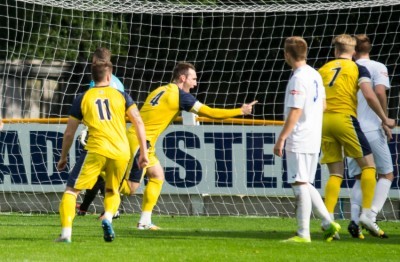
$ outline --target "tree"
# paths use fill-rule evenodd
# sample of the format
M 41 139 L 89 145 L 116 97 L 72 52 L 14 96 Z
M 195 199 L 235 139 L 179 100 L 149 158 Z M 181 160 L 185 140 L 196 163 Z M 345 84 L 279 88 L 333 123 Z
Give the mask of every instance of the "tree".
M 125 17 L 127 15 L 120 13 L 103 13 L 91 11 L 83 11 L 31 4 L 26 3 L 13 0 L 6 0 L 4 4 L 0 4 L 0 23 L 5 26 L 0 27 L 0 34 L 3 38 L 0 44 L 0 58 L 11 60 L 17 59 L 26 60 L 36 59 L 52 61 L 57 60 L 72 62 L 82 59 L 88 59 L 93 51 L 99 46 L 107 47 L 115 54 L 121 56 L 126 56 L 129 48 L 129 29 Z

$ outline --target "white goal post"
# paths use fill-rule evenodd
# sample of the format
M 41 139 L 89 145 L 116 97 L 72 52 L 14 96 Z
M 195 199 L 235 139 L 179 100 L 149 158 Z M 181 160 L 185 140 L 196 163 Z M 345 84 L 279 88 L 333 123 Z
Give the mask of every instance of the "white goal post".
M 388 92 L 389 117 L 399 119 L 399 33 L 400 0 L 356 1 L 300 0 L 247 0 L 237 1 L 199 0 L 195 1 L 77 0 L 5 0 L 0 3 L 0 115 L 6 125 L 0 135 L 0 212 L 29 212 L 56 213 L 68 172 L 57 172 L 55 166 L 60 154 L 62 135 L 71 104 L 76 95 L 86 90 L 90 81 L 90 56 L 99 45 L 112 50 L 115 75 L 124 83 L 126 90 L 140 106 L 151 89 L 170 81 L 173 67 L 179 61 L 187 61 L 195 64 L 199 77 L 198 84 L 193 93 L 199 100 L 213 107 L 231 108 L 255 100 L 259 101 L 252 116 L 220 122 L 184 115 L 184 121 L 178 120 L 164 132 L 157 144 L 158 155 L 166 172 L 166 182 L 155 212 L 162 214 L 288 216 L 294 216 L 293 193 L 286 181 L 286 160 L 274 157 L 271 151 L 282 124 L 284 91 L 291 71 L 285 64 L 282 49 L 285 38 L 294 35 L 303 36 L 309 45 L 308 63 L 317 69 L 332 58 L 332 38 L 339 34 L 367 34 L 373 41 L 372 59 L 382 62 L 388 67 L 392 87 Z M 394 129 L 394 140 L 389 143 L 396 177 L 380 219 L 398 220 L 400 209 L 400 190 L 398 149 L 400 145 L 399 129 Z M 343 184 L 337 212 L 338 217 L 349 217 L 349 189 L 354 181 L 346 179 Z M 124 197 L 122 205 L 126 212 L 140 212 L 142 188 L 136 196 Z M 327 178 L 326 167 L 319 167 L 316 184 L 322 195 Z M 69 167 L 74 164 L 79 154 L 79 143 L 71 151 Z M 102 212 L 101 201 L 96 200 L 89 211 Z

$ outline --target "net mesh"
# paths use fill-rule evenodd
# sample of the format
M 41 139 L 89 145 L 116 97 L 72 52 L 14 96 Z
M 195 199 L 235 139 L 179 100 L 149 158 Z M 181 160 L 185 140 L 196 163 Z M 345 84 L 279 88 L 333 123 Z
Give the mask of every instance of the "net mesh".
M 177 122 L 169 128 L 158 143 L 159 157 L 167 172 L 167 181 L 157 207 L 159 213 L 177 214 L 240 215 L 294 215 L 293 193 L 285 181 L 285 162 L 272 156 L 273 141 L 280 128 L 279 124 L 283 117 L 284 91 L 291 72 L 284 61 L 282 47 L 286 36 L 302 35 L 309 44 L 308 63 L 317 69 L 333 56 L 331 42 L 334 36 L 344 33 L 353 34 L 366 33 L 374 41 L 371 58 L 385 64 L 388 68 L 392 86 L 389 92 L 389 117 L 399 119 L 399 58 L 398 54 L 400 1 L 111 1 L 65 1 L 21 1 L 5 0 L 0 3 L 0 115 L 6 123 L 5 130 L 0 133 L 0 190 L 3 194 L 0 200 L 0 211 L 45 212 L 57 212 L 60 194 L 64 188 L 64 182 L 68 174 L 56 172 L 55 164 L 59 155 L 61 137 L 65 127 L 62 118 L 67 117 L 73 100 L 77 94 L 86 90 L 90 81 L 90 67 L 91 55 L 98 46 L 108 47 L 113 53 L 114 73 L 124 84 L 127 91 L 140 106 L 151 89 L 170 81 L 173 68 L 178 61 L 187 61 L 196 65 L 200 83 L 193 92 L 197 99 L 213 107 L 231 108 L 253 100 L 259 101 L 252 116 L 248 118 L 268 122 L 267 126 L 206 122 L 197 127 L 186 127 Z M 396 177 L 382 216 L 389 219 L 397 219 L 399 212 L 399 181 Z M 348 199 L 351 180 L 345 182 L 341 194 L 343 198 L 337 212 L 343 217 L 349 214 Z M 123 207 L 128 211 L 140 211 L 141 192 L 136 196 L 123 200 Z M 193 187 L 181 188 L 175 185 L 179 179 L 190 180 L 192 173 L 197 180 L 200 170 L 202 177 Z M 322 193 L 327 178 L 326 171 L 322 166 L 317 177 L 316 185 Z M 397 136 L 390 144 L 396 175 L 398 169 Z M 70 167 L 79 155 L 79 144 L 71 152 Z M 182 151 L 183 161 L 171 156 Z M 98 201 L 91 208 L 101 209 Z M 169 151 L 163 145 L 175 148 Z

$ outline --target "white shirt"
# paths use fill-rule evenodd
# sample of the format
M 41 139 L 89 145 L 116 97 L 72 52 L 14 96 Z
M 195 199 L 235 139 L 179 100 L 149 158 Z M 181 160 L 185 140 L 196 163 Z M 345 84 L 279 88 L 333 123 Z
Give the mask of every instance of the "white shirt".
M 369 106 L 360 89 L 357 95 L 358 99 L 357 114 L 357 119 L 359 120 L 361 129 L 365 132 L 375 131 L 380 129 L 381 125 L 381 120 Z M 368 59 L 358 59 L 355 63 L 365 66 L 371 74 L 372 85 L 375 90 L 375 85 L 384 85 L 387 91 L 390 87 L 390 83 L 388 75 L 388 71 L 385 65 L 379 62 Z
M 296 124 L 292 132 L 287 139 L 285 149 L 292 152 L 303 153 L 320 153 L 322 130 L 323 106 L 323 102 L 325 99 L 325 91 L 320 74 L 314 69 L 308 65 L 304 65 L 294 71 L 292 76 L 287 86 L 285 97 L 285 120 L 291 108 L 299 108 L 303 110 L 300 119 Z

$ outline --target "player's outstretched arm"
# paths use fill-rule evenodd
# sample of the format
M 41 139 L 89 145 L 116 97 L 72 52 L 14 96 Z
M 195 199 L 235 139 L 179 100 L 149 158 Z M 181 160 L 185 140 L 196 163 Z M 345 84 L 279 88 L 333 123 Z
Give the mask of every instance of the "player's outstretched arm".
M 394 119 L 388 118 L 386 115 L 384 110 L 383 110 L 379 101 L 369 82 L 364 82 L 360 84 L 360 88 L 367 102 L 370 107 L 378 116 L 382 121 L 382 124 L 387 126 L 391 128 L 394 128 L 396 124 Z
M 214 119 L 223 119 L 237 116 L 242 115 L 248 115 L 252 113 L 252 110 L 253 106 L 259 101 L 254 101 L 248 104 L 243 104 L 241 108 L 232 109 L 228 109 L 212 108 L 206 105 L 202 104 L 197 112 L 195 111 L 198 115 Z
M 3 129 L 4 125 L 4 124 L 1 118 L 0 119 L 0 131 Z
M 60 159 L 57 165 L 57 169 L 61 171 L 65 169 L 67 164 L 67 159 L 68 153 L 74 140 L 75 133 L 80 123 L 80 121 L 74 118 L 69 117 L 71 118 L 68 119 L 66 130 L 65 128 L 62 144 L 62 150 Z
M 145 131 L 145 127 L 142 119 L 140 115 L 139 111 L 136 106 L 133 106 L 128 109 L 127 114 L 128 117 L 132 124 L 134 125 L 137 137 L 140 145 L 140 149 L 139 164 L 141 168 L 143 168 L 147 166 L 149 162 L 148 158 L 147 149 L 146 136 Z

